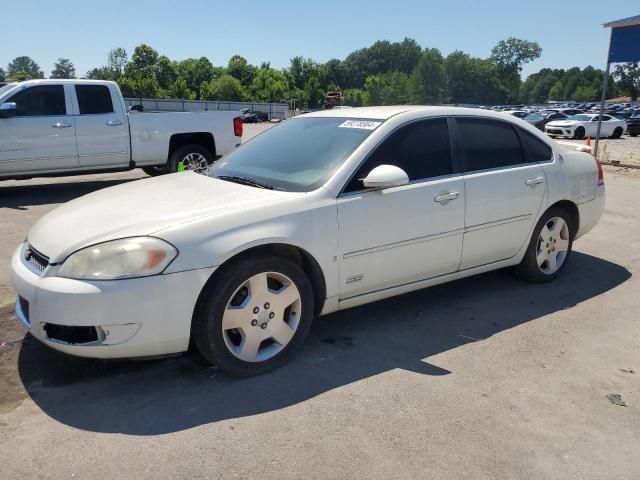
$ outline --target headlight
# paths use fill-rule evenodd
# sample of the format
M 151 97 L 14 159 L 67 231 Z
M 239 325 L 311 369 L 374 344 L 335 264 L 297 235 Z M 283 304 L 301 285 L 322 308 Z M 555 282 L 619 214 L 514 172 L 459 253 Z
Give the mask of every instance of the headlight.
M 57 276 L 75 279 L 94 280 L 107 280 L 142 277 L 159 274 L 168 266 L 178 253 L 174 247 L 165 241 L 151 237 L 132 237 L 98 244 L 79 250 L 68 257 L 57 272 Z

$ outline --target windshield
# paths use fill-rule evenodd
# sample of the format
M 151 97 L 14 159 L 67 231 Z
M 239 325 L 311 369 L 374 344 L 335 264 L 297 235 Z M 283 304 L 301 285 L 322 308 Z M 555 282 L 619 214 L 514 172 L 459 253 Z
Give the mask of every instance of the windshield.
M 378 120 L 364 120 L 341 118 L 312 118 L 307 117 L 292 119 L 268 130 L 244 144 L 213 165 L 209 172 L 210 177 L 238 177 L 272 187 L 277 190 L 292 191 L 311 191 L 322 185 L 345 160 L 382 122 Z
M 526 120 L 533 121 L 537 121 L 541 120 L 545 118 L 545 115 L 544 115 L 540 113 L 531 113 L 525 117 Z
M 0 97 L 2 97 L 5 93 L 14 88 L 17 84 L 18 83 L 10 83 L 2 87 L 0 87 Z
M 574 115 L 570 117 L 571 120 L 582 121 L 590 121 L 592 117 L 593 116 L 582 114 L 577 114 L 579 115 Z

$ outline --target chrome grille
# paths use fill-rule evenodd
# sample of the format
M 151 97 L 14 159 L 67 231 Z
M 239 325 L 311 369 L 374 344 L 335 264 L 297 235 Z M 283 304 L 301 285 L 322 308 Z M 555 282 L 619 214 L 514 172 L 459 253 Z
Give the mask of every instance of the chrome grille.
M 35 267 L 38 271 L 43 272 L 49 264 L 49 259 L 47 257 L 36 250 L 30 245 L 28 245 L 24 253 L 24 259 L 29 263 Z

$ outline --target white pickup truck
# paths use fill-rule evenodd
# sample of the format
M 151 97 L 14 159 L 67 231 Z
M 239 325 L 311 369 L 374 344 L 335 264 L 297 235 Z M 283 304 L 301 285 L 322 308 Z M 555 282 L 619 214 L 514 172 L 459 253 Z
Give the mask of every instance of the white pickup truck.
M 203 171 L 214 161 L 240 144 L 242 133 L 242 121 L 239 112 L 226 111 L 176 112 L 128 112 L 118 85 L 114 82 L 86 80 L 32 80 L 8 84 L 0 88 L 0 179 L 21 178 L 93 171 L 122 170 L 141 168 L 150 175 L 176 171 L 180 161 L 187 170 Z

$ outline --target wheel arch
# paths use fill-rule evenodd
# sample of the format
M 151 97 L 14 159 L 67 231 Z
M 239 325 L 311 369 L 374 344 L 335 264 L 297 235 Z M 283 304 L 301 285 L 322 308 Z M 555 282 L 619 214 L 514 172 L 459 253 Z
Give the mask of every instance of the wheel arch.
M 209 132 L 191 132 L 189 133 L 178 133 L 171 135 L 169 143 L 169 149 L 167 158 L 170 158 L 173 153 L 178 149 L 186 145 L 195 144 L 203 147 L 210 151 L 215 158 L 216 150 L 215 140 L 213 134 Z
M 278 241 L 270 241 L 260 244 L 250 244 L 235 250 L 228 255 L 221 263 L 204 285 L 198 297 L 194 311 L 196 313 L 203 298 L 203 293 L 213 286 L 223 269 L 233 268 L 233 265 L 252 255 L 267 255 L 274 256 L 292 261 L 301 267 L 311 282 L 314 296 L 314 315 L 319 315 L 323 308 L 326 297 L 327 290 L 325 273 L 319 263 L 311 253 L 299 246 L 284 242 Z
M 571 220 L 572 224 L 571 226 L 573 235 L 575 236 L 579 230 L 580 224 L 580 216 L 578 206 L 574 202 L 565 199 L 556 202 L 549 206 L 542 214 L 540 218 L 548 211 L 553 207 L 560 208 L 566 212 L 569 216 Z

